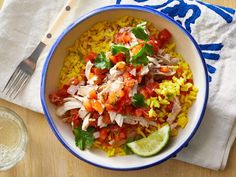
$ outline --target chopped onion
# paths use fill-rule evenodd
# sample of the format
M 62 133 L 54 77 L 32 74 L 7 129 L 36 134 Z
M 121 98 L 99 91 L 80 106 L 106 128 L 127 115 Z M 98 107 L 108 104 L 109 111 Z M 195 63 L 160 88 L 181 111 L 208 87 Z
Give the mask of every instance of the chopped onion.
M 129 73 L 134 76 L 136 76 L 136 68 L 133 68 Z
M 110 112 L 108 112 L 110 117 L 111 122 L 113 122 L 115 120 L 117 113 L 115 112 L 108 111 Z
M 77 108 L 81 108 L 82 104 L 81 102 L 76 100 L 77 101 L 71 101 L 65 102 L 62 106 L 58 107 L 57 111 L 56 109 L 56 114 L 59 116 L 61 116 L 69 110 L 75 109 Z
M 88 80 L 89 80 L 89 77 L 91 70 L 93 66 L 94 65 L 90 62 L 92 61 L 88 61 L 86 65 L 85 71 L 85 75 Z
M 115 120 L 118 125 L 118 126 L 122 127 L 124 118 L 121 114 L 117 114 L 115 118 Z
M 84 119 L 82 125 L 82 130 L 87 131 L 87 129 L 89 125 L 90 112 Z
M 100 135 L 99 131 L 97 131 L 93 133 L 94 138 L 96 139 L 100 137 Z
M 74 85 L 69 85 L 71 86 L 67 89 L 67 93 L 71 94 L 72 95 L 73 95 L 77 92 L 78 88 L 78 86 Z
M 145 66 L 141 69 L 141 73 L 139 74 L 144 75 L 148 74 L 149 70 L 149 68 L 147 64 L 146 66 Z
M 102 119 L 102 117 L 101 115 L 98 119 L 98 120 L 97 124 L 100 128 L 105 127 L 108 125 L 104 123 Z

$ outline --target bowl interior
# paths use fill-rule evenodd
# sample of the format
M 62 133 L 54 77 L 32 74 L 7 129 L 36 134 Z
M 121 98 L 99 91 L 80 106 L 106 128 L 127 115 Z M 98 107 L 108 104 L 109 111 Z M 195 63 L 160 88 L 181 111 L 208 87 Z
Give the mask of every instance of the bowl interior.
M 149 12 L 139 9 L 130 8 L 128 9 L 109 9 L 109 8 L 104 11 L 88 15 L 83 20 L 79 19 L 80 23 L 75 22 L 74 27 L 63 34 L 65 36 L 60 38 L 54 46 L 51 52 L 51 58 L 49 54 L 48 63 L 44 68 L 45 72 L 43 75 L 43 79 L 42 98 L 46 114 L 53 129 L 60 141 L 72 152 L 84 160 L 103 167 L 117 169 L 123 169 L 142 168 L 162 161 L 174 155 L 175 155 L 177 149 L 183 146 L 186 141 L 189 140 L 200 121 L 199 121 L 204 111 L 204 102 L 206 101 L 207 89 L 206 72 L 202 60 L 196 47 L 188 35 L 174 23 L 167 20 L 153 11 L 149 10 Z M 179 131 L 179 135 L 171 140 L 167 147 L 162 152 L 155 156 L 147 158 L 142 158 L 135 155 L 115 157 L 111 158 L 106 157 L 105 153 L 98 150 L 86 151 L 82 151 L 75 146 L 74 138 L 70 126 L 62 122 L 62 120 L 55 115 L 55 107 L 49 102 L 48 95 L 57 89 L 57 85 L 59 77 L 59 73 L 63 63 L 63 60 L 67 54 L 67 48 L 71 46 L 79 36 L 93 25 L 98 22 L 106 20 L 109 21 L 114 21 L 125 15 L 141 18 L 151 22 L 159 29 L 167 28 L 172 34 L 177 47 L 177 51 L 182 54 L 184 58 L 189 64 L 193 74 L 194 83 L 199 90 L 196 100 L 189 111 L 189 121 L 185 129 Z

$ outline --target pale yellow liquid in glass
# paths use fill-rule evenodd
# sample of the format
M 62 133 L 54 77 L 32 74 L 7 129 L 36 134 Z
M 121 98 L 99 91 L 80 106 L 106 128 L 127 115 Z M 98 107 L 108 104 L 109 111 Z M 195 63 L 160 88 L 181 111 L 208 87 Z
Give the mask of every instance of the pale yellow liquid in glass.
M 25 154 L 27 139 L 27 134 L 26 129 L 23 125 L 23 123 L 21 119 L 11 111 L 0 107 L 0 170 L 4 170 L 8 169 L 18 162 L 24 155 Z
M 5 119 L 7 118 L 0 117 L 0 163 L 5 163 L 11 159 L 14 155 L 14 151 L 16 150 L 17 146 L 20 142 L 20 129 L 16 122 L 10 119 Z

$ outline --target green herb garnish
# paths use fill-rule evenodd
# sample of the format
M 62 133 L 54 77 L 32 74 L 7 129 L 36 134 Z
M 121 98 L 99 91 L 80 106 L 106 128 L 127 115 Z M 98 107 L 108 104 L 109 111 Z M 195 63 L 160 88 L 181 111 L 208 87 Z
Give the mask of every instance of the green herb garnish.
M 111 68 L 111 63 L 109 59 L 107 59 L 104 53 L 102 53 L 98 55 L 94 62 L 96 67 L 102 69 L 107 69 Z
M 86 149 L 87 147 L 88 149 L 92 147 L 94 141 L 94 137 L 93 134 L 95 130 L 93 127 L 88 127 L 87 131 L 82 130 L 81 125 L 80 127 L 73 129 L 73 132 L 75 136 L 75 142 L 76 146 L 80 148 L 82 150 Z
M 145 101 L 145 97 L 141 94 L 139 93 L 138 93 L 134 94 L 134 96 L 132 98 L 132 102 L 133 106 L 138 107 L 147 107 L 147 105 Z
M 150 62 L 149 61 L 147 57 L 149 55 L 153 55 L 154 53 L 154 51 L 152 45 L 146 43 L 140 50 L 137 54 L 132 57 L 131 62 L 132 63 L 136 66 L 137 65 L 142 65 L 142 64 L 146 65 Z
M 119 53 L 124 53 L 126 57 L 126 62 L 129 63 L 130 61 L 130 56 L 129 49 L 125 47 L 122 45 L 112 45 L 111 48 L 112 55 L 115 55 Z
M 134 34 L 136 38 L 147 41 L 148 39 L 148 33 L 147 35 L 145 28 L 146 30 L 146 22 L 144 22 L 140 24 L 133 28 L 131 29 L 133 30 L 131 30 L 133 34 Z

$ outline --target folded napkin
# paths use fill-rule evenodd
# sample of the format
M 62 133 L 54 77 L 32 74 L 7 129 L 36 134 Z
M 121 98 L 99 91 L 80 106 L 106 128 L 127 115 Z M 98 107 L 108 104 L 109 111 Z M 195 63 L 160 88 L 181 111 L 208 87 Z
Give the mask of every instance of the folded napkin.
M 236 61 L 233 56 L 236 56 L 236 31 L 235 10 L 233 9 L 207 4 L 201 1 L 187 0 L 98 0 L 100 1 L 88 0 L 84 1 L 78 0 L 76 9 L 71 11 L 69 16 L 58 30 L 56 36 L 60 34 L 65 27 L 83 14 L 101 6 L 116 4 L 135 4 L 149 6 L 168 15 L 173 18 L 185 27 L 194 37 L 197 41 L 202 51 L 207 63 L 210 81 L 210 95 L 206 113 L 203 121 L 198 131 L 187 147 L 178 154 L 176 159 L 208 168 L 217 170 L 224 169 L 227 161 L 230 149 L 236 137 L 236 100 L 235 96 L 236 90 L 236 80 L 232 79 L 236 74 Z M 49 25 L 54 19 L 67 0 L 60 0 L 46 1 L 38 0 L 26 0 L 22 1 L 14 0 L 6 0 L 0 13 L 0 54 L 1 58 L 0 63 L 0 90 L 2 90 L 9 77 L 13 72 L 20 60 L 29 55 L 37 45 Z M 39 93 L 40 87 L 41 71 L 50 46 L 48 46 L 39 59 L 36 71 L 27 86 L 19 97 L 13 101 L 0 92 L 0 98 L 6 99 L 22 106 L 38 112 L 42 112 Z M 53 38 L 52 43 L 56 40 Z

